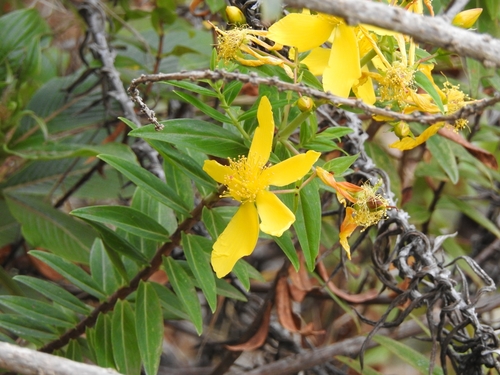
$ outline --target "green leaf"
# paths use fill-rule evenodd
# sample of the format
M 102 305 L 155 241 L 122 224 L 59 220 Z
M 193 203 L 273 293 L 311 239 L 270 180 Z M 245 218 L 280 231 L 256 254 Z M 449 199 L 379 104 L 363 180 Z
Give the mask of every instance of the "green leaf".
M 194 325 L 198 334 L 201 334 L 203 330 L 203 324 L 200 303 L 194 286 L 186 272 L 175 260 L 170 257 L 164 257 L 163 261 L 163 265 L 168 276 L 173 289 L 183 305 L 185 310 L 189 316 L 191 321 Z
M 231 119 L 226 116 L 220 112 L 206 104 L 197 98 L 187 93 L 176 91 L 173 92 L 183 100 L 191 104 L 207 115 L 213 118 L 213 119 L 222 123 L 231 123 Z
M 90 227 L 85 224 L 54 208 L 50 205 L 44 202 L 38 197 L 22 194 L 14 194 L 14 192 L 9 192 L 5 194 L 11 214 L 22 224 L 22 231 L 25 238 L 32 246 L 46 249 L 68 260 L 84 264 L 88 264 L 88 259 L 91 246 L 96 234 Z
M 91 307 L 86 305 L 76 297 L 61 287 L 57 285 L 47 281 L 27 276 L 18 275 L 13 279 L 24 284 L 35 290 L 54 302 L 75 312 L 86 316 L 92 309 Z
M 233 286 L 222 279 L 216 278 L 215 281 L 216 281 L 217 293 L 219 295 L 236 300 L 247 302 L 247 300 L 246 296 Z
M 105 296 L 102 290 L 89 275 L 81 268 L 63 259 L 56 255 L 41 251 L 33 250 L 28 253 L 48 265 L 79 288 L 99 299 L 104 299 Z
M 163 319 L 160 301 L 153 286 L 148 282 L 141 281 L 138 288 L 136 299 L 136 332 L 138 341 L 138 345 L 145 371 L 147 375 L 156 375 L 158 370 L 162 351 L 163 335 Z
M 48 341 L 56 339 L 58 336 L 55 334 L 47 331 L 47 326 L 41 322 L 35 322 L 24 318 L 18 315 L 8 314 L 0 314 L 0 327 L 8 330 L 26 340 L 31 341 L 33 338 L 44 341 Z
M 81 346 L 77 340 L 70 340 L 66 350 L 65 357 L 71 360 L 79 362 L 83 362 L 83 359 L 82 350 Z
M 358 158 L 359 154 L 354 155 L 350 156 L 337 157 L 325 163 L 322 168 L 332 173 L 337 176 L 341 176 Z
M 458 166 L 456 162 L 456 158 L 448 140 L 440 136 L 433 136 L 428 139 L 426 144 L 428 149 L 441 167 L 445 172 L 453 184 L 457 184 L 459 177 L 459 173 Z
M 141 167 L 124 159 L 109 155 L 99 155 L 98 157 L 119 171 L 134 183 L 160 202 L 180 213 L 185 215 L 189 215 L 189 208 L 180 204 L 181 200 L 176 193 L 163 182 L 155 176 Z
M 121 229 L 129 233 L 148 239 L 161 242 L 167 242 L 169 237 L 168 231 L 156 221 L 145 214 L 133 208 L 125 206 L 92 206 L 73 210 L 71 214 L 80 218 L 105 224 L 109 224 Z
M 179 299 L 171 290 L 164 286 L 156 283 L 152 283 L 153 288 L 154 288 L 156 293 L 159 298 L 162 309 L 165 310 L 166 315 L 165 319 L 182 319 L 189 320 L 189 317 L 186 313 L 182 304 Z
M 114 264 L 105 248 L 104 244 L 100 238 L 97 237 L 92 248 L 90 258 L 90 268 L 92 277 L 98 285 L 100 285 L 105 292 L 109 296 L 115 292 L 120 286 L 124 284 L 123 280 L 128 280 L 128 277 L 124 269 L 124 266 L 120 259 L 114 261 L 119 261 L 118 265 L 114 265 Z M 119 271 L 120 275 L 117 274 Z
M 106 226 L 102 224 L 92 221 L 82 217 L 82 219 L 86 221 L 93 227 L 97 230 L 106 248 L 106 249 L 110 251 L 109 255 L 112 262 L 117 266 L 120 264 L 115 264 L 115 260 L 112 254 L 112 252 L 122 255 L 140 264 L 145 265 L 148 263 L 148 259 L 140 252 L 128 241 Z
M 466 57 L 466 73 L 469 79 L 470 95 L 471 97 L 475 98 L 478 96 L 479 88 L 483 74 L 482 75 L 483 70 L 483 66 L 481 62 L 477 60 L 472 58 Z
M 274 240 L 282 250 L 285 254 L 297 272 L 300 266 L 300 265 L 297 253 L 289 232 L 285 232 L 281 237 L 273 237 Z
M 206 96 L 214 97 L 218 97 L 218 94 L 214 91 L 209 89 L 190 82 L 182 81 L 165 81 L 163 82 L 159 82 L 166 84 L 185 89 L 189 91 L 194 92 L 201 95 Z
M 350 128 L 346 127 L 331 127 L 317 134 L 316 133 L 316 138 L 338 139 L 342 138 L 346 135 L 350 134 L 354 131 Z
M 187 206 L 191 211 L 194 207 L 194 201 L 195 193 L 194 195 L 192 180 L 180 169 L 176 166 L 169 163 L 164 163 L 165 178 L 169 185 L 177 194 L 182 200 L 183 205 Z M 181 215 L 180 214 L 179 221 L 182 221 L 188 217 Z
M 222 216 L 217 210 L 211 209 L 204 207 L 202 213 L 202 220 L 207 230 L 214 241 L 218 238 L 223 231 L 227 224 L 227 223 Z
M 154 149 L 156 149 L 167 163 L 174 165 L 183 171 L 186 175 L 197 183 L 200 184 L 210 190 L 214 190 L 216 186 L 215 181 L 204 171 L 199 163 L 191 157 L 183 152 L 164 142 L 155 141 L 150 139 L 148 141 Z
M 117 370 L 123 374 L 131 375 L 140 374 L 141 368 L 141 360 L 136 333 L 135 318 L 134 313 L 128 301 L 122 300 L 118 300 L 113 311 L 112 322 L 111 340 L 113 351 L 113 355 Z
M 243 86 L 243 82 L 242 82 L 238 80 L 233 80 L 235 81 L 230 82 L 224 86 L 223 92 L 227 105 L 231 105 L 235 98 L 237 97 L 241 90 Z
M 383 374 L 365 365 L 362 370 L 361 367 L 359 360 L 343 356 L 335 356 L 335 359 L 345 364 L 358 373 L 365 375 L 383 375 Z
M 429 374 L 430 363 L 429 359 L 424 355 L 420 352 L 413 349 L 404 344 L 389 337 L 380 335 L 375 335 L 373 338 L 374 341 L 378 343 L 382 346 L 390 351 L 397 356 L 402 360 L 410 365 L 422 374 L 425 375 Z M 435 375 L 443 375 L 442 367 L 435 365 L 432 374 Z
M 90 344 L 94 350 L 96 359 L 99 366 L 106 368 L 115 368 L 115 362 L 113 357 L 112 336 L 112 323 L 110 314 L 99 314 L 94 330 L 86 330 L 93 333 L 86 335 L 92 337 Z
M 241 259 L 236 262 L 236 263 L 232 271 L 241 283 L 243 287 L 246 291 L 249 291 L 250 287 L 250 280 L 247 268 L 245 267 L 243 263 L 240 262 Z
M 444 108 L 443 103 L 439 94 L 436 90 L 432 83 L 426 75 L 420 71 L 416 71 L 415 76 L 415 82 L 417 86 L 421 88 L 431 96 L 435 103 L 438 107 L 441 113 L 446 113 Z
M 438 208 L 443 209 L 450 209 L 462 212 L 465 215 L 492 233 L 498 238 L 500 238 L 500 231 L 497 226 L 479 212 L 466 200 L 461 200 L 451 196 L 447 195 L 441 198 L 438 203 Z
M 185 256 L 190 268 L 198 282 L 202 291 L 206 298 L 212 312 L 215 312 L 217 305 L 217 297 L 215 287 L 215 278 L 210 263 L 210 253 L 206 251 L 207 245 L 210 252 L 212 242 L 210 241 L 206 242 L 207 239 L 202 237 L 182 233 L 182 239 L 181 241 Z
M 0 202 L 0 212 L 2 212 L 2 215 L 0 215 L 0 247 L 13 243 L 19 239 L 21 235 L 20 225 L 16 220 L 11 214 L 7 206 L 6 201 L 2 199 Z
M 320 196 L 318 190 L 318 185 L 316 181 L 313 181 L 300 190 L 299 197 L 299 203 L 296 215 L 296 220 L 294 224 L 298 239 L 305 257 L 306 265 L 309 271 L 313 271 L 315 267 L 315 261 L 319 251 L 321 228 L 321 209 Z
M 246 155 L 249 148 L 245 146 L 241 137 L 232 132 L 221 127 L 208 122 L 194 119 L 174 119 L 161 122 L 165 127 L 162 131 L 154 131 L 154 125 L 148 125 L 132 131 L 128 134 L 131 136 L 161 141 L 190 148 L 197 151 L 223 158 L 232 157 L 236 157 L 240 155 Z
M 71 316 L 62 312 L 62 311 L 47 303 L 30 298 L 14 296 L 0 296 L 0 305 L 5 307 L 35 322 L 44 322 L 48 327 L 53 326 L 67 328 L 73 327 L 78 321 L 75 315 Z

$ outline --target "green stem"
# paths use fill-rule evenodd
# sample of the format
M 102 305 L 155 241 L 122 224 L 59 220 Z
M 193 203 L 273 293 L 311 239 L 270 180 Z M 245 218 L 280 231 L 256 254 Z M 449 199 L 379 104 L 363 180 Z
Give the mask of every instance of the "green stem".
M 232 124 L 236 127 L 241 134 L 246 140 L 250 141 L 251 139 L 247 132 L 244 129 L 234 114 L 231 109 L 231 107 L 227 102 L 225 98 L 225 97 L 221 91 L 221 87 L 219 86 L 212 85 L 212 88 L 216 91 L 218 95 L 218 99 L 220 100 L 220 105 L 224 110 L 228 116 L 231 120 Z
M 279 131 L 279 134 L 278 139 L 283 142 L 288 139 L 288 138 L 295 130 L 298 127 L 311 115 L 311 112 L 307 111 L 308 112 L 303 112 L 299 115 L 291 122 L 289 124 Z

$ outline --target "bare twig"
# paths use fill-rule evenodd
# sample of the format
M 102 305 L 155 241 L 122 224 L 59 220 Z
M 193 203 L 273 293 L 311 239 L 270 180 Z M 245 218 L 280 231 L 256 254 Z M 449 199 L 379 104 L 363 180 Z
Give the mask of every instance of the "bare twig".
M 423 16 L 409 12 L 400 7 L 392 6 L 377 2 L 364 0 L 285 0 L 287 5 L 297 8 L 306 8 L 342 17 L 351 25 L 356 25 L 361 23 L 373 25 L 392 30 L 411 36 L 417 41 L 427 43 L 440 47 L 464 57 L 471 57 L 480 61 L 487 67 L 500 67 L 500 41 L 487 34 L 480 34 L 452 26 L 444 18 Z
M 28 375 L 50 374 L 53 375 L 120 375 L 117 371 L 96 366 L 77 362 L 58 356 L 38 352 L 33 350 L 2 342 L 0 342 L 0 368 L 15 372 L 19 374 Z
M 491 106 L 500 101 L 500 94 L 496 93 L 493 97 L 487 99 L 479 100 L 471 104 L 465 106 L 458 111 L 450 115 L 424 115 L 418 112 L 410 114 L 405 114 L 389 110 L 368 105 L 361 100 L 345 98 L 307 87 L 302 84 L 297 84 L 281 81 L 274 77 L 266 78 L 260 77 L 256 74 L 245 74 L 237 72 L 229 72 L 222 70 L 204 70 L 200 71 L 192 71 L 163 74 L 141 75 L 139 78 L 132 80 L 128 90 L 133 100 L 139 104 L 142 110 L 158 130 L 163 128 L 156 118 L 154 112 L 150 110 L 142 100 L 137 89 L 138 85 L 154 82 L 166 81 L 189 80 L 195 81 L 200 80 L 210 80 L 214 81 L 223 80 L 231 81 L 236 80 L 246 83 L 251 83 L 255 85 L 265 85 L 274 86 L 283 91 L 287 90 L 301 93 L 305 95 L 328 101 L 334 104 L 347 106 L 360 109 L 371 115 L 379 115 L 403 121 L 412 122 L 417 122 L 429 124 L 445 121 L 446 122 L 453 122 L 460 118 L 464 118 L 485 108 Z

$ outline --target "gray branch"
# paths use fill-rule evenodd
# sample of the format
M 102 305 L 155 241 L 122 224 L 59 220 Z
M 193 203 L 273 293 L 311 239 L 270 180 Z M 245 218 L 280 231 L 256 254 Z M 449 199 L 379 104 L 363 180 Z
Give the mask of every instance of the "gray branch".
M 127 94 L 119 73 L 114 65 L 115 59 L 115 53 L 109 45 L 107 40 L 106 25 L 106 17 L 100 0 L 86 0 L 76 5 L 79 12 L 87 24 L 91 40 L 89 47 L 94 57 L 102 62 L 102 68 L 99 70 L 106 80 L 109 90 L 107 94 L 115 99 L 120 105 L 126 118 L 130 120 L 140 128 L 141 124 L 134 110 L 134 104 Z M 161 164 L 158 157 L 158 152 L 143 140 L 140 140 L 131 147 L 137 152 L 142 153 L 147 157 L 151 164 L 149 169 L 162 180 L 165 180 L 165 175 Z
M 500 67 L 500 41 L 487 34 L 481 34 L 451 26 L 445 18 L 423 16 L 406 11 L 402 8 L 381 3 L 364 0 L 285 0 L 287 5 L 297 8 L 307 8 L 317 11 L 342 17 L 349 25 L 368 24 L 399 32 L 411 36 L 417 41 L 431 44 L 456 53 L 461 56 L 474 58 L 480 61 L 487 67 Z
M 26 375 L 37 375 L 41 374 L 60 375 L 119 375 L 119 373 L 112 369 L 107 369 L 92 365 L 77 362 L 57 356 L 48 354 L 6 343 L 0 341 L 0 368 L 2 368 L 16 373 Z

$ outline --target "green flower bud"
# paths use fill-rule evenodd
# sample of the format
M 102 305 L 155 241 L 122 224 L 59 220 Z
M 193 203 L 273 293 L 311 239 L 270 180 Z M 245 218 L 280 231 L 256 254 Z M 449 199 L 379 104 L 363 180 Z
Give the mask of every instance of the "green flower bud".
M 410 128 L 408 124 L 404 122 L 399 122 L 398 124 L 394 126 L 393 130 L 396 136 L 400 139 L 404 138 L 410 135 Z
M 313 101 L 310 97 L 304 96 L 303 96 L 299 98 L 296 103 L 299 109 L 303 112 L 311 111 L 312 110 L 314 106 L 314 102 Z

